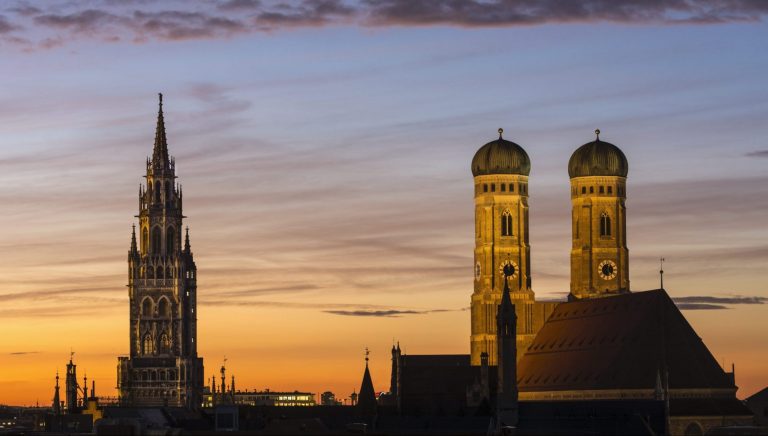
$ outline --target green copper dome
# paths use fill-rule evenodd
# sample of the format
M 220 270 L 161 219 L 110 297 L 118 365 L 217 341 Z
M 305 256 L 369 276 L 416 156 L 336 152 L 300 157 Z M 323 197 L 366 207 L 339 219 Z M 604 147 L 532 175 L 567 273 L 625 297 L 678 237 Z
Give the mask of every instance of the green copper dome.
M 474 176 L 497 174 L 508 174 L 529 175 L 531 166 L 529 157 L 523 148 L 517 144 L 513 142 L 505 140 L 501 137 L 503 130 L 499 128 L 499 139 L 490 142 L 484 145 L 477 151 L 472 160 L 471 169 Z
M 595 130 L 598 136 L 596 140 L 583 145 L 576 150 L 572 155 L 569 161 L 568 168 L 570 178 L 590 176 L 615 176 L 626 177 L 628 173 L 628 162 L 624 154 L 616 145 L 599 140 L 599 130 Z

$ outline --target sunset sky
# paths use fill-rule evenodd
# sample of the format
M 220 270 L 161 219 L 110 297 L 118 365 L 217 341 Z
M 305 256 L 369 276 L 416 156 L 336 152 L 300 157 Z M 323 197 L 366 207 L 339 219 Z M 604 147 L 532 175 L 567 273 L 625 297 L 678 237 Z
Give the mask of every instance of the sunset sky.
M 73 349 L 79 373 L 97 381 L 97 394 L 115 396 L 117 356 L 128 354 L 127 254 L 146 157 L 152 153 L 158 93 L 162 91 L 170 153 L 174 155 L 198 271 L 199 347 L 209 379 L 225 358 L 241 389 L 331 391 L 344 398 L 360 387 L 366 346 L 376 391 L 389 390 L 390 346 L 398 339 L 407 354 L 469 353 L 469 306 L 473 280 L 473 212 L 471 159 L 478 147 L 496 138 L 499 126 L 531 155 L 530 206 L 533 287 L 538 299 L 563 299 L 569 289 L 570 205 L 567 163 L 571 153 L 601 128 L 603 139 L 621 147 L 629 161 L 627 202 L 631 287 L 636 291 L 658 288 L 658 257 L 665 256 L 665 286 L 715 357 L 729 368 L 734 362 L 741 399 L 768 385 L 768 50 L 768 2 L 741 0 L 588 0 L 577 4 L 559 1 L 340 0 L 272 1 L 244 0 L 187 2 L 64 0 L 0 2 L 0 363 L 0 404 L 51 404 L 55 371 L 63 372 Z

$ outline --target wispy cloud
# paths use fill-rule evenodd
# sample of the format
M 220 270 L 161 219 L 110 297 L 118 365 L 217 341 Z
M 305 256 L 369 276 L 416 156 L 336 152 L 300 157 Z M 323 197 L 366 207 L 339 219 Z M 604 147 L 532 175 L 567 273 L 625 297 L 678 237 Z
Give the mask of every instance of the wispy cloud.
M 18 352 L 14 352 L 8 353 L 11 355 L 26 355 L 35 354 L 39 354 L 39 351 L 16 351 Z
M 726 0 L 680 0 L 673 2 L 639 2 L 635 0 L 589 0 L 577 2 L 550 0 L 511 1 L 507 0 L 363 0 L 359 2 L 347 2 L 340 0 L 307 0 L 283 1 L 233 0 L 196 4 L 193 9 L 187 2 L 175 1 L 160 3 L 148 2 L 135 4 L 96 0 L 85 4 L 69 2 L 46 2 L 44 9 L 21 3 L 5 10 L 13 18 L 9 21 L 0 16 L 0 34 L 13 32 L 17 35 L 5 40 L 25 44 L 26 26 L 50 33 L 36 42 L 39 47 L 77 38 L 95 39 L 108 42 L 129 41 L 140 43 L 154 40 L 165 41 L 230 38 L 236 35 L 295 28 L 350 24 L 361 26 L 417 26 L 440 25 L 470 27 L 538 25 L 552 23 L 584 23 L 593 22 L 678 24 L 683 23 L 706 24 L 761 21 L 768 12 L 768 3 L 756 1 Z
M 721 305 L 710 304 L 700 303 L 678 303 L 677 306 L 680 310 L 715 310 L 728 309 L 728 307 Z
M 749 152 L 744 155 L 747 157 L 751 157 L 768 158 L 768 150 L 756 150 L 758 151 Z
M 399 317 L 405 315 L 420 315 L 432 313 L 449 312 L 454 310 L 441 309 L 427 310 L 404 310 L 390 309 L 388 310 L 326 310 L 323 312 L 330 314 L 346 316 L 365 317 Z
M 726 297 L 706 296 L 687 296 L 685 297 L 674 297 L 673 300 L 680 310 L 717 310 L 728 309 L 727 305 L 746 305 L 765 304 L 768 302 L 768 298 L 757 296 L 730 296 Z

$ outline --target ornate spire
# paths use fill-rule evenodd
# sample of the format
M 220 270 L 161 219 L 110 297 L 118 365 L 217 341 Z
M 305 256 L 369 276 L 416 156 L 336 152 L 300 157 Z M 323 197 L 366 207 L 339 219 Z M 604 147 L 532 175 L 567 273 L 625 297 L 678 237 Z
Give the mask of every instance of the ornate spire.
M 131 246 L 130 250 L 133 253 L 137 252 L 137 244 L 135 230 L 135 224 L 133 224 L 132 227 Z
M 163 101 L 162 93 L 159 93 L 159 107 L 153 153 L 152 162 L 155 167 L 167 168 L 169 164 L 169 159 L 167 145 L 167 140 L 164 122 L 163 111 L 162 107 Z
M 189 228 L 187 225 L 186 230 L 185 239 L 185 243 L 184 252 L 188 254 L 189 254 L 191 249 L 189 237 Z
M 601 140 L 599 138 L 600 133 L 601 133 L 599 129 L 595 129 L 594 134 L 595 132 L 596 137 L 596 141 L 597 141 Z
M 503 132 L 503 128 L 500 128 L 498 129 L 499 137 L 500 140 L 503 139 L 502 136 Z
M 663 275 L 664 273 L 663 268 L 663 264 L 665 260 L 663 257 L 661 258 L 660 259 L 660 268 L 659 272 L 660 276 L 660 289 L 664 290 Z
M 61 412 L 60 390 L 59 383 L 59 373 L 57 369 L 56 374 L 56 381 L 52 407 L 55 415 L 59 415 Z

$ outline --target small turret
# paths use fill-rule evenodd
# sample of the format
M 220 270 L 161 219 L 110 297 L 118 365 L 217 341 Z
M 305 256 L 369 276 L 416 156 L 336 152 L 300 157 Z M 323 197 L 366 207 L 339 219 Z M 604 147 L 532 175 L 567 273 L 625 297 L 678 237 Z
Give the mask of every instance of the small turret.
M 191 252 L 191 248 L 189 234 L 189 228 L 187 225 L 185 233 L 185 238 L 184 253 L 186 254 L 190 254 Z
M 54 415 L 60 415 L 61 413 L 60 387 L 59 386 L 59 374 L 57 369 L 55 380 L 56 380 L 55 385 L 55 390 L 54 394 L 52 407 Z
M 133 224 L 132 227 L 131 243 L 130 252 L 132 254 L 137 254 L 138 252 L 137 243 L 136 239 L 135 224 Z

